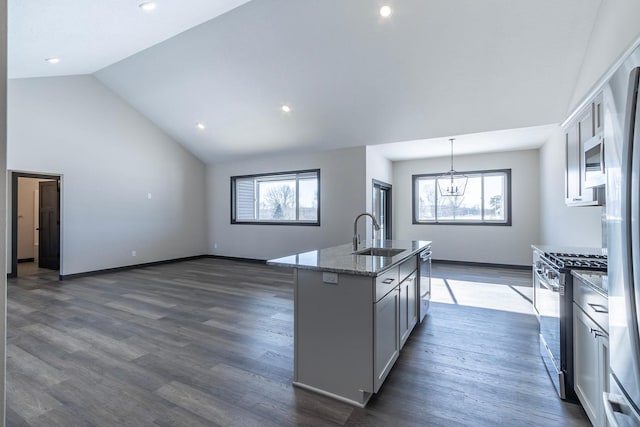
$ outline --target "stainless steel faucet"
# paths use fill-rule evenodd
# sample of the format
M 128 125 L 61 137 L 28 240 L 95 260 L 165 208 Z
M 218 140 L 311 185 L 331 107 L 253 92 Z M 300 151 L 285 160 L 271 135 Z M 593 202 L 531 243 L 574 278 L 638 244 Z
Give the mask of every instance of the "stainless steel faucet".
M 368 216 L 372 218 L 373 224 L 376 231 L 380 230 L 380 226 L 376 219 L 372 214 L 368 213 L 365 212 L 358 215 L 356 217 L 354 221 L 354 226 L 353 247 L 353 251 L 356 251 L 358 246 L 358 242 L 357 225 L 358 219 L 363 216 Z

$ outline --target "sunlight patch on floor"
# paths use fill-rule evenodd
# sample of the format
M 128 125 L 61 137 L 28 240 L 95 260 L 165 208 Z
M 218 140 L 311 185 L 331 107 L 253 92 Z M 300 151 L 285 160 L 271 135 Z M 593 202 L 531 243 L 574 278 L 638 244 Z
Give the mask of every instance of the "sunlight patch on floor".
M 531 299 L 532 288 L 524 286 L 510 286 L 506 285 L 438 278 L 432 278 L 432 301 L 442 303 L 453 304 L 526 314 L 533 314 L 532 304 L 525 297 Z

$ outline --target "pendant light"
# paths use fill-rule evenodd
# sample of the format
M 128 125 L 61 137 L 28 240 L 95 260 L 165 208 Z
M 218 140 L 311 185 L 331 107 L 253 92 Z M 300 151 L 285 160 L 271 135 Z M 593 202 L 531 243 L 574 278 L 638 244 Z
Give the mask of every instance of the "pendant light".
M 450 138 L 451 153 L 450 160 L 451 168 L 448 172 L 437 177 L 437 181 L 439 190 L 441 196 L 463 196 L 465 191 L 468 179 L 466 175 L 457 173 L 453 167 L 453 144 L 454 138 Z

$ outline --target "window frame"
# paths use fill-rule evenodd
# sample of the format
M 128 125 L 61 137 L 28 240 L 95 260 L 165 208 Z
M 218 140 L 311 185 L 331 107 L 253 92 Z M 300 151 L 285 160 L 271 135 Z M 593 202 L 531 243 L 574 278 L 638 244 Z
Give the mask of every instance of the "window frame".
M 230 178 L 230 193 L 231 197 L 230 210 L 230 214 L 231 224 L 252 225 L 277 225 L 300 226 L 320 226 L 321 212 L 321 172 L 319 168 L 317 169 L 312 169 L 267 173 L 232 176 Z M 236 205 L 237 200 L 236 193 L 236 180 L 242 180 L 269 177 L 287 176 L 296 175 L 296 216 L 299 216 L 299 175 L 315 173 L 317 177 L 317 201 L 317 216 L 316 220 L 309 221 L 296 219 L 297 220 L 285 220 L 281 221 L 267 220 L 263 221 L 257 220 L 239 220 L 235 217 L 237 212 Z M 254 209 L 255 207 L 255 199 L 254 201 Z
M 420 179 L 428 177 L 433 178 L 444 175 L 442 173 L 428 174 L 416 174 L 412 175 L 412 223 L 416 225 L 460 225 L 483 226 L 512 226 L 512 204 L 511 173 L 512 169 L 492 169 L 488 170 L 480 170 L 457 172 L 466 175 L 470 178 L 474 175 L 488 175 L 504 173 L 506 181 L 505 186 L 505 221 L 485 220 L 457 220 L 453 221 L 449 220 L 438 221 L 437 216 L 438 197 L 444 197 L 438 195 L 437 182 L 436 183 L 436 201 L 435 203 L 436 217 L 433 221 L 418 220 L 417 215 L 417 211 L 418 203 L 416 199 L 417 183 Z M 482 193 L 482 211 L 484 212 L 485 201 L 484 198 L 484 187 Z

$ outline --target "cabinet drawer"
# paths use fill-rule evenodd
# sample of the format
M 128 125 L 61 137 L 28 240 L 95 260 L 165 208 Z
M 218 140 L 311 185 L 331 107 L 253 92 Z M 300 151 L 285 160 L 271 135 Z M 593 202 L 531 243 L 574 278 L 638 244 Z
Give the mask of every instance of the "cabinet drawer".
M 399 280 L 400 282 L 404 281 L 406 277 L 407 277 L 417 269 L 417 263 L 416 256 L 412 256 L 411 258 L 401 263 L 399 267 Z
M 590 317 L 608 334 L 609 330 L 608 305 L 608 298 L 592 288 L 593 287 L 582 280 L 574 276 L 573 286 L 574 296 L 574 302 Z
M 383 297 L 390 291 L 398 285 L 398 275 L 399 270 L 397 266 L 395 266 L 376 277 L 375 296 L 375 302 L 379 301 Z

